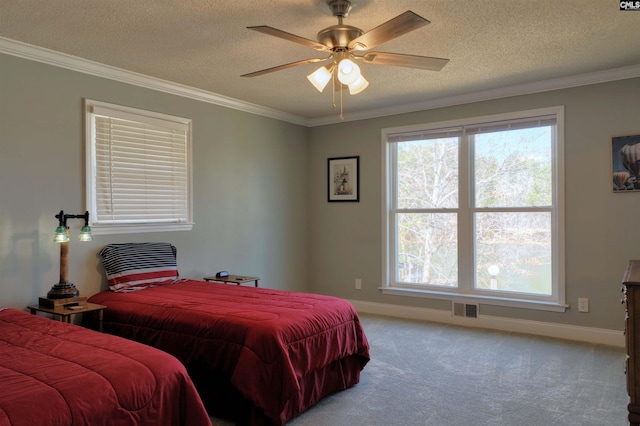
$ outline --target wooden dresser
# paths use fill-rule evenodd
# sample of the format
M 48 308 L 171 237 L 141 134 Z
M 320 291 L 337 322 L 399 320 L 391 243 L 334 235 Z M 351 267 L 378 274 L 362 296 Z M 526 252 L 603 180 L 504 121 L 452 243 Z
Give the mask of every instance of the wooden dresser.
M 628 406 L 628 419 L 631 426 L 640 426 L 640 260 L 632 260 L 629 263 L 623 279 L 623 287 L 624 297 L 623 302 L 626 306 L 625 325 L 625 336 L 627 355 L 626 364 L 627 386 L 627 390 L 630 397 L 630 402 Z

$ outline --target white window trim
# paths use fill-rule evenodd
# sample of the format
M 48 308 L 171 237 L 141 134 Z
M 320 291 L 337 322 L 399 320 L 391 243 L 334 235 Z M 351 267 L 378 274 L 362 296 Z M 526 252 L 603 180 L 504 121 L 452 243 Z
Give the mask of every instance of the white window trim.
M 187 231 L 193 228 L 193 199 L 192 142 L 192 120 L 180 117 L 92 100 L 84 99 L 85 131 L 86 167 L 86 179 L 85 184 L 87 209 L 90 213 L 90 224 L 93 235 L 140 233 L 177 231 Z M 92 115 L 94 110 L 102 110 L 116 111 L 119 118 L 126 118 L 129 113 L 134 121 L 142 117 L 149 122 L 172 122 L 177 126 L 183 127 L 187 132 L 187 166 L 188 170 L 187 177 L 187 205 L 188 217 L 185 222 L 157 223 L 142 223 L 108 224 L 95 222 L 96 213 L 95 172 L 96 167 L 95 160 L 94 130 Z
M 566 310 L 565 254 L 564 158 L 564 106 L 545 108 L 441 122 L 382 129 L 381 136 L 381 173 L 382 203 L 381 209 L 382 225 L 382 285 L 379 289 L 383 294 L 388 295 L 451 300 L 463 300 L 482 304 L 561 312 Z M 391 275 L 395 272 L 391 270 L 390 259 L 393 242 L 391 237 L 394 231 L 390 229 L 390 211 L 395 189 L 392 176 L 392 161 L 388 139 L 388 134 L 465 126 L 481 123 L 516 119 L 545 115 L 556 115 L 557 136 L 555 143 L 553 176 L 554 180 L 553 195 L 557 216 L 554 222 L 552 247 L 554 259 L 552 272 L 553 284 L 557 293 L 557 300 L 547 300 L 530 297 L 520 299 L 514 294 L 498 295 L 474 294 L 474 292 L 461 292 L 457 289 L 434 289 L 418 287 L 391 287 Z M 468 158 L 460 158 L 460 162 L 467 162 Z M 459 279 L 470 279 L 462 274 Z M 459 197 L 468 197 L 466 192 Z M 465 164 L 464 175 L 468 169 Z M 466 268 L 461 267 L 461 272 Z

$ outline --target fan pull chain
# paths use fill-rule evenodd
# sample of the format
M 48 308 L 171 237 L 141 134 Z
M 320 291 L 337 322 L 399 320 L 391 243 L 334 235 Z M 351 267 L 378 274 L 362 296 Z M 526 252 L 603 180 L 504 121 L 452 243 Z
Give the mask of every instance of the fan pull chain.
M 336 109 L 337 105 L 336 104 L 335 94 L 336 90 L 336 72 L 332 72 L 332 109 Z M 343 111 L 343 89 L 341 86 L 340 95 L 340 113 L 339 118 L 341 121 L 344 120 Z M 342 83 L 337 83 L 340 84 Z
M 332 107 L 335 111 L 336 108 L 335 93 L 336 92 L 335 87 L 335 82 L 336 78 L 335 73 L 332 73 Z
M 344 120 L 343 111 L 343 91 L 345 90 L 340 90 L 340 115 L 339 117 L 341 121 Z

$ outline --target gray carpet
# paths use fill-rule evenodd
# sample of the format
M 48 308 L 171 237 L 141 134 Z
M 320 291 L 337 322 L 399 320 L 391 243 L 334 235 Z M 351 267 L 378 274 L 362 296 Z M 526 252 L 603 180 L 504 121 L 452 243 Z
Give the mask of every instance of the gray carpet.
M 628 400 L 624 371 L 625 350 L 620 348 L 519 334 L 473 329 L 447 325 L 362 314 L 361 318 L 371 346 L 371 361 L 362 372 L 360 383 L 352 388 L 326 398 L 298 417 L 290 421 L 287 426 L 361 425 L 372 426 L 408 425 L 461 426 L 507 425 L 548 426 L 554 425 L 607 426 L 626 425 L 626 407 Z M 227 422 L 212 418 L 214 425 L 232 425 Z

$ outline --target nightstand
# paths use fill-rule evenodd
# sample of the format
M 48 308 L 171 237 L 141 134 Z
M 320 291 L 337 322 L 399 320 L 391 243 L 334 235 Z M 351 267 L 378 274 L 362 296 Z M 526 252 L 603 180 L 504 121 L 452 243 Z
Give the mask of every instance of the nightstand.
M 212 276 L 203 278 L 206 281 L 213 281 L 227 283 L 234 283 L 238 285 L 249 282 L 254 282 L 254 286 L 257 287 L 259 286 L 258 283 L 260 279 L 259 277 L 252 277 L 244 275 L 229 275 L 225 277 L 220 277 Z
M 98 328 L 101 333 L 103 330 L 102 324 L 103 320 L 103 311 L 107 308 L 106 306 L 92 303 L 85 303 L 77 305 L 65 307 L 65 306 L 48 307 L 40 305 L 31 305 L 27 307 L 32 314 L 36 315 L 38 312 L 51 314 L 54 318 L 58 316 L 62 322 L 71 323 L 71 316 L 78 314 L 84 314 L 92 311 L 97 316 L 98 322 Z

